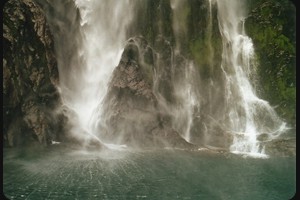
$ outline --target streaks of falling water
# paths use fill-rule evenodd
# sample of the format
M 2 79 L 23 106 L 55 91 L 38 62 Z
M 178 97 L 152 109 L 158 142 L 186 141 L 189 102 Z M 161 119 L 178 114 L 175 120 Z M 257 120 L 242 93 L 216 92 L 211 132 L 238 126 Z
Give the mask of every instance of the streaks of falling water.
M 187 14 L 189 9 L 188 5 L 188 1 L 184 0 L 180 1 L 172 0 L 170 2 L 173 13 L 172 25 L 176 43 L 174 53 L 172 66 L 173 70 L 178 67 L 182 69 L 181 72 L 184 74 L 181 74 L 180 79 L 176 79 L 174 83 L 175 92 L 175 98 L 180 101 L 181 106 L 172 109 L 174 120 L 173 125 L 175 129 L 182 133 L 182 137 L 188 142 L 192 142 L 191 135 L 191 130 L 193 123 L 194 111 L 199 108 L 198 95 L 196 91 L 197 85 L 197 81 L 199 81 L 199 77 L 197 75 L 193 61 L 187 59 L 182 56 L 181 48 L 186 41 L 188 31 L 187 30 L 187 22 L 188 16 Z M 184 61 L 181 63 L 175 63 L 175 58 L 181 57 Z
M 255 91 L 249 80 L 251 75 L 255 72 L 256 63 L 254 61 L 254 57 L 255 55 L 252 40 L 245 34 L 244 27 L 245 16 L 246 16 L 244 1 L 234 0 L 217 0 L 219 28 L 221 33 L 223 44 L 222 62 L 221 67 L 226 78 L 226 113 L 229 120 L 227 124 L 227 128 L 233 135 L 233 142 L 230 148 L 231 152 L 236 153 L 248 154 L 256 156 L 265 156 L 263 146 L 259 144 L 257 137 L 261 134 L 267 134 L 269 139 L 273 139 L 277 137 L 286 130 L 285 123 L 281 121 L 276 114 L 273 108 L 265 101 L 256 96 Z
M 81 18 L 81 27 L 80 29 L 83 41 L 78 50 L 83 62 L 74 64 L 65 78 L 62 74 L 60 79 L 70 80 L 66 85 L 61 86 L 61 94 L 65 105 L 73 110 L 76 114 L 77 120 L 74 119 L 73 126 L 74 135 L 84 139 L 84 134 L 89 134 L 96 138 L 95 136 L 97 133 L 94 127 L 98 120 L 99 112 L 101 113 L 101 102 L 107 91 L 107 85 L 114 68 L 119 62 L 126 38 L 126 30 L 132 18 L 133 8 L 132 2 L 128 0 L 117 1 L 95 0 L 83 1 L 85 0 L 74 0 L 80 12 Z M 77 77 L 74 79 L 68 79 L 68 77 Z M 72 85 L 73 88 L 68 88 L 67 85 Z M 63 84 L 66 81 L 62 80 Z

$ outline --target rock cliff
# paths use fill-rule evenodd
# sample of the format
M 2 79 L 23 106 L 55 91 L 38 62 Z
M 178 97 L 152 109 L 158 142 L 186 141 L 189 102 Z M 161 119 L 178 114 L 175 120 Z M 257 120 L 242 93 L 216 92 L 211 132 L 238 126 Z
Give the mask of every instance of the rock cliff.
M 119 65 L 115 68 L 104 103 L 104 114 L 100 118 L 105 119 L 104 126 L 100 130 L 108 130 L 102 134 L 101 138 L 107 141 L 116 141 L 138 147 L 151 147 L 155 146 L 160 147 L 195 148 L 193 145 L 185 141 L 172 127 L 170 123 L 170 115 L 164 111 L 163 107 L 159 103 L 153 89 L 153 76 L 155 65 L 156 55 L 154 51 L 143 37 L 134 37 L 129 40 L 122 55 Z
M 56 115 L 54 111 L 60 103 L 60 97 L 56 86 L 58 85 L 58 70 L 54 50 L 53 37 L 41 8 L 33 0 L 11 0 L 4 5 L 3 12 L 3 123 L 3 131 L 4 145 L 9 146 L 28 145 L 35 141 L 45 145 L 50 144 L 52 140 L 57 140 L 59 136 L 58 134 L 62 128 L 62 123 L 61 116 Z

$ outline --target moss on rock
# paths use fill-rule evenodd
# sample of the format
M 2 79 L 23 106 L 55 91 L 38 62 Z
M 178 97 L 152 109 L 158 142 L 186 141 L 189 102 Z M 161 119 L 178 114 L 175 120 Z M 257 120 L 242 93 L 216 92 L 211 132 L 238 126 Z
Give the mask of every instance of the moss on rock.
M 295 125 L 296 113 L 296 67 L 295 62 L 296 44 L 295 35 L 296 31 L 295 16 L 295 7 L 289 0 L 249 0 L 249 16 L 246 21 L 246 29 L 247 33 L 253 40 L 253 41 L 260 66 L 258 67 L 259 83 L 260 86 L 259 95 L 263 98 L 269 101 L 272 105 L 276 106 L 276 110 L 280 116 L 293 126 Z

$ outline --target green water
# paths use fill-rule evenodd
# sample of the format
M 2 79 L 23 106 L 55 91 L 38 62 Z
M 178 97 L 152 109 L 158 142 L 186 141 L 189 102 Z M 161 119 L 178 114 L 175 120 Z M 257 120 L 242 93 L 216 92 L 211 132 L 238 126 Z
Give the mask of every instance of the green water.
M 158 150 L 133 152 L 127 151 L 87 152 L 54 147 L 46 150 L 28 150 L 4 149 L 3 156 L 3 193 L 10 199 L 61 199 L 77 199 L 81 200 L 90 199 L 204 199 L 212 200 L 216 199 L 261 200 L 283 200 L 290 199 L 296 191 L 296 157 L 272 157 L 267 159 L 247 158 L 231 154 L 217 154 L 198 151 L 166 150 Z

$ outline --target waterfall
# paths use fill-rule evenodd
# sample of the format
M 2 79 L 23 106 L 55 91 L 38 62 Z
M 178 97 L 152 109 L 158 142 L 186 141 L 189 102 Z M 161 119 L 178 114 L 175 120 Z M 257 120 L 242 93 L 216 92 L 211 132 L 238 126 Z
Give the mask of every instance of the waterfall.
M 256 67 L 254 47 L 251 39 L 246 34 L 244 28 L 246 13 L 244 1 L 236 0 L 217 0 L 219 28 L 221 33 L 223 44 L 222 62 L 221 67 L 225 76 L 226 92 L 226 117 L 228 121 L 226 125 L 228 130 L 233 136 L 233 142 L 230 148 L 231 152 L 236 153 L 258 155 L 265 156 L 263 143 L 260 143 L 259 139 L 263 134 L 267 139 L 265 140 L 271 140 L 277 137 L 287 129 L 285 123 L 281 121 L 267 101 L 261 99 L 257 96 L 253 85 L 250 81 L 252 76 L 255 76 L 255 71 Z
M 101 103 L 106 93 L 109 80 L 113 71 L 114 67 L 118 65 L 125 44 L 127 27 L 132 19 L 133 8 L 132 3 L 128 0 L 116 1 L 98 0 L 75 0 L 75 3 L 79 10 L 81 16 L 80 29 L 82 43 L 79 47 L 78 54 L 81 62 L 73 62 L 68 71 L 60 74 L 61 86 L 60 84 L 61 94 L 64 104 L 74 112 L 77 119 L 73 119 L 73 135 L 83 139 L 87 135 L 95 137 L 101 135 L 95 127 L 99 119 L 98 117 L 101 113 Z M 60 66 L 59 67 L 64 68 L 67 66 Z
M 187 141 L 193 143 L 191 136 L 191 129 L 193 125 L 193 119 L 195 114 L 195 110 L 199 109 L 200 105 L 199 99 L 199 95 L 197 92 L 197 87 L 199 79 L 193 61 L 186 58 L 182 55 L 182 47 L 187 41 L 188 32 L 187 27 L 187 21 L 188 17 L 189 7 L 188 1 L 184 0 L 180 1 L 175 0 L 171 0 L 170 3 L 173 13 L 172 23 L 174 36 L 175 36 L 175 47 L 172 65 L 173 71 L 177 71 L 173 68 L 180 68 L 180 74 L 173 74 L 175 80 L 173 84 L 175 89 L 175 98 L 179 100 L 180 105 L 172 109 L 174 117 L 173 125 L 176 130 L 180 130 L 182 137 Z M 177 60 L 184 60 L 180 62 Z
M 212 38 L 212 17 L 213 19 L 212 14 L 212 2 L 213 4 L 212 0 L 209 0 L 209 4 L 208 19 L 208 24 L 206 29 L 208 30 L 206 31 L 207 37 L 207 46 L 209 50 L 209 58 L 208 58 L 210 66 L 212 67 L 213 63 L 214 52 L 213 49 L 211 42 Z
M 110 134 L 103 112 L 102 103 L 107 94 L 108 86 L 113 71 L 119 62 L 127 39 L 131 36 L 141 35 L 147 39 L 153 51 L 154 67 L 147 66 L 147 70 L 153 70 L 152 80 L 152 92 L 157 99 L 159 112 L 169 117 L 171 121 L 164 122 L 189 142 L 198 145 L 227 148 L 234 153 L 264 155 L 264 144 L 278 137 L 287 129 L 286 125 L 277 115 L 275 111 L 268 102 L 258 97 L 255 90 L 256 69 L 258 65 L 253 44 L 251 38 L 247 36 L 244 27 L 247 14 L 245 1 L 231 0 L 207 0 L 203 2 L 197 2 L 170 0 L 169 4 L 155 3 L 149 1 L 144 5 L 144 1 L 130 0 L 74 0 L 80 15 L 80 26 L 74 28 L 74 24 L 78 26 L 73 13 L 67 13 L 65 23 L 61 23 L 60 19 L 65 13 L 59 8 L 65 4 L 57 0 L 59 16 L 49 16 L 54 22 L 53 30 L 56 41 L 60 83 L 59 88 L 64 105 L 73 112 L 68 117 L 72 127 L 71 131 L 77 139 L 94 138 L 100 141 L 101 133 Z M 153 27 L 144 27 L 146 19 L 150 18 L 153 11 L 160 14 L 153 23 Z M 166 26 L 172 26 L 171 32 L 167 31 Z M 56 27 L 63 32 L 55 33 Z M 137 125 L 145 128 L 147 123 Z

